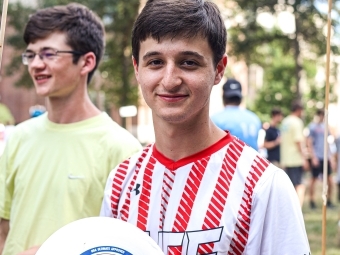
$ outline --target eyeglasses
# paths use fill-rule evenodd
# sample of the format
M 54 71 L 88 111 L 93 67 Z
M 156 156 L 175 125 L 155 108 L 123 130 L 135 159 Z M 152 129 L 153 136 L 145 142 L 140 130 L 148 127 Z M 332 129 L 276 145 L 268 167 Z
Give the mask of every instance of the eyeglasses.
M 22 61 L 24 65 L 28 65 L 31 64 L 37 54 L 42 61 L 47 61 L 55 59 L 56 55 L 57 57 L 59 53 L 65 53 L 82 56 L 84 53 L 76 51 L 62 51 L 54 49 L 44 49 L 37 53 L 30 51 L 24 52 L 22 55 Z

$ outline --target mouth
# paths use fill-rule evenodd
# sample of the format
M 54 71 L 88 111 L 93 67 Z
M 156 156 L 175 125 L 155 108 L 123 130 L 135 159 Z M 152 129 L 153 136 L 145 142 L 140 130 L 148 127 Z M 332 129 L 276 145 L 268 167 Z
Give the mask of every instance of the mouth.
M 35 80 L 39 81 L 44 80 L 45 80 L 51 77 L 50 75 L 37 75 L 36 77 L 35 75 Z
M 41 85 L 48 81 L 52 76 L 50 75 L 35 75 L 34 78 L 37 85 Z
M 184 99 L 188 97 L 188 95 L 184 94 L 177 94 L 173 95 L 165 94 L 158 94 L 159 97 L 165 101 L 170 102 L 176 102 Z

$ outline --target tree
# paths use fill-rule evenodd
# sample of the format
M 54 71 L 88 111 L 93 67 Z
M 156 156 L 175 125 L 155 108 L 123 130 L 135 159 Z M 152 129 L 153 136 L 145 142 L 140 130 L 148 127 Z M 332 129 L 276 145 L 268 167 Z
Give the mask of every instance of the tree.
M 96 74 L 100 81 L 99 88 L 105 92 L 106 102 L 107 108 L 138 104 L 138 88 L 133 73 L 133 67 L 131 59 L 131 45 L 130 40 L 133 23 L 138 13 L 139 7 L 139 0 L 131 0 L 127 1 L 121 0 L 79 0 L 76 2 L 86 5 L 100 16 L 105 24 L 106 34 L 106 50 L 101 64 L 99 70 Z M 22 67 L 20 54 L 26 47 L 22 39 L 23 30 L 29 15 L 35 11 L 34 7 L 25 6 L 20 2 L 10 3 L 8 12 L 9 20 L 9 24 L 15 29 L 15 34 L 9 37 L 8 41 L 18 52 L 17 57 L 13 58 L 12 62 L 7 69 L 8 74 L 12 74 L 18 70 L 22 70 L 23 74 L 17 82 L 16 86 L 32 87 L 32 83 L 25 68 Z M 67 4 L 73 1 L 69 0 L 38 0 L 38 8 Z M 90 85 L 94 86 L 95 81 Z
M 254 108 L 260 111 L 266 109 L 270 109 L 274 102 L 283 104 L 286 110 L 294 99 L 302 99 L 301 82 L 304 73 L 307 78 L 310 88 L 306 91 L 321 90 L 315 83 L 313 69 L 315 70 L 320 56 L 326 53 L 326 39 L 323 33 L 323 29 L 327 21 L 327 15 L 321 12 L 316 6 L 318 1 L 310 0 L 261 0 L 257 1 L 237 0 L 237 7 L 230 16 L 235 17 L 233 26 L 229 29 L 230 49 L 230 54 L 246 62 L 248 66 L 251 64 L 257 64 L 263 67 L 265 71 L 263 87 L 258 96 Z M 275 25 L 275 16 L 277 19 L 284 14 L 292 16 L 295 24 L 295 31 L 286 33 L 279 26 Z M 273 21 L 267 20 L 265 25 L 260 25 L 260 15 L 273 18 Z M 333 44 L 332 51 L 335 54 L 339 54 L 339 48 Z M 333 26 L 339 26 L 339 20 L 335 18 L 332 22 Z M 307 97 L 320 95 L 320 93 L 309 93 Z M 272 27 L 266 26 L 273 23 Z M 284 20 L 286 23 L 290 20 Z

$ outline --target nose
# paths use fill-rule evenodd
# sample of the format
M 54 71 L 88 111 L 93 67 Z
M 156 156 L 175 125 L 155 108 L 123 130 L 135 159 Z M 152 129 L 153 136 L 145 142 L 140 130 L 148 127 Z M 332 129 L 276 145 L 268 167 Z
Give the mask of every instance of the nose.
M 182 80 L 180 76 L 180 71 L 178 67 L 176 67 L 176 65 L 172 63 L 168 63 L 164 69 L 164 71 L 161 83 L 166 90 L 169 91 L 175 90 L 177 88 L 182 84 Z

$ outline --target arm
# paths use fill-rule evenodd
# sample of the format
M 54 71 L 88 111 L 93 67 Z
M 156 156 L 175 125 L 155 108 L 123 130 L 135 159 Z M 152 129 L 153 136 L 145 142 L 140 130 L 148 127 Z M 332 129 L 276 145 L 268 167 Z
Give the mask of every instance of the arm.
M 271 149 L 279 145 L 280 144 L 280 140 L 279 136 L 276 140 L 272 141 L 264 141 L 264 148 L 269 149 Z
M 294 188 L 288 176 L 285 172 L 278 169 L 273 166 L 267 169 L 263 180 L 259 183 L 255 193 L 252 207 L 250 231 L 249 234 L 249 246 L 244 254 L 278 255 L 287 254 L 305 255 L 309 254 L 310 250 L 303 217 L 298 197 Z
M 4 247 L 5 241 L 6 241 L 9 230 L 9 220 L 6 220 L 2 218 L 0 218 L 0 253 L 1 255 Z
M 319 165 L 319 161 L 316 155 L 315 156 L 315 152 L 313 146 L 313 138 L 310 136 L 308 136 L 306 142 L 307 140 L 307 149 L 311 159 L 312 165 L 316 167 L 317 166 Z

